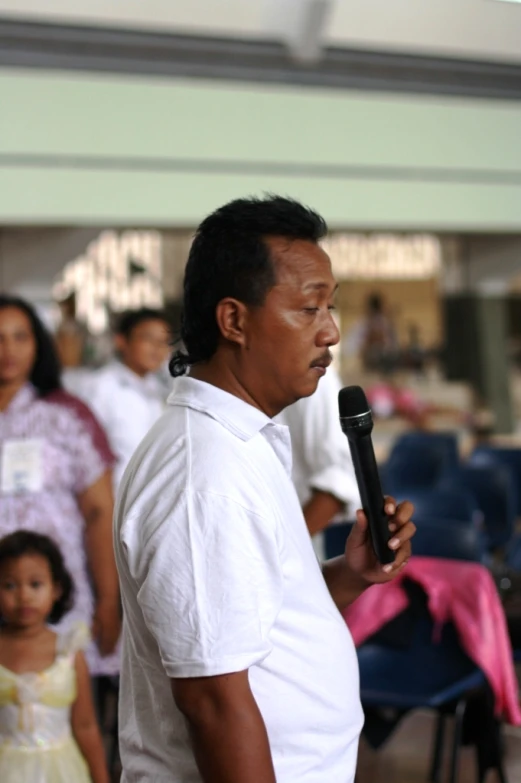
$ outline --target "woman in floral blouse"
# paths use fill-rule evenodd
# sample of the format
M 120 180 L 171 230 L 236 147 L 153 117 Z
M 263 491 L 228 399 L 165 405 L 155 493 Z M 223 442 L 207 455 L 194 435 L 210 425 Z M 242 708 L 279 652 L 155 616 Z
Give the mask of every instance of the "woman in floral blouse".
M 59 546 L 75 583 L 74 610 L 67 615 L 67 625 L 83 619 L 91 628 L 95 642 L 86 653 L 92 676 L 117 674 L 119 668 L 116 648 L 120 630 L 120 611 L 117 573 L 114 560 L 111 528 L 113 504 L 111 485 L 112 456 L 103 431 L 88 408 L 61 388 L 59 363 L 52 338 L 30 305 L 14 297 L 0 295 L 0 537 L 22 528 L 51 536 Z

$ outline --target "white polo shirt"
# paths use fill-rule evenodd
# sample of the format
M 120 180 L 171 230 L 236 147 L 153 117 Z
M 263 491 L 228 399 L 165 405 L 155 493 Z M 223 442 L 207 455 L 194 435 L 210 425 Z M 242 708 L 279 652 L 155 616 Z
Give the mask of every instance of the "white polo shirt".
M 360 497 L 347 439 L 340 427 L 338 405 L 338 393 L 342 387 L 340 377 L 331 367 L 320 381 L 314 394 L 301 399 L 289 406 L 276 417 L 276 421 L 288 425 L 291 437 L 293 460 L 292 475 L 300 502 L 303 507 L 310 499 L 313 489 L 328 492 L 346 504 L 348 515 L 354 519 L 354 511 L 360 507 Z
M 292 476 L 301 505 L 305 505 L 311 497 L 313 489 L 331 494 L 346 505 L 345 511 L 337 517 L 343 522 L 346 518 L 354 519 L 356 510 L 362 506 L 347 438 L 340 428 L 338 406 L 338 394 L 342 386 L 340 378 L 333 368 L 329 368 L 325 376 L 320 379 L 317 389 L 313 395 L 301 399 L 284 410 L 276 417 L 276 421 L 287 425 L 290 431 L 293 459 Z M 323 534 L 319 533 L 313 537 L 315 550 L 320 559 L 324 558 L 323 541 Z
M 144 436 L 165 410 L 165 393 L 162 385 L 156 376 L 151 373 L 142 378 L 119 361 L 114 361 L 94 373 L 88 386 L 85 400 L 96 415 L 105 430 L 112 450 L 116 458 L 113 474 L 114 489 L 117 489 L 124 471 L 132 455 Z
M 288 430 L 245 402 L 209 384 L 185 376 L 175 382 L 168 409 L 139 447 L 122 478 L 115 517 L 115 548 L 125 615 L 120 708 L 120 739 L 125 783 L 200 783 L 185 723 L 172 698 L 169 678 L 211 676 L 248 669 L 250 685 L 266 725 L 278 783 L 352 783 L 355 774 L 358 740 L 362 724 L 357 660 L 351 636 L 330 595 L 315 556 L 291 477 L 291 451 Z

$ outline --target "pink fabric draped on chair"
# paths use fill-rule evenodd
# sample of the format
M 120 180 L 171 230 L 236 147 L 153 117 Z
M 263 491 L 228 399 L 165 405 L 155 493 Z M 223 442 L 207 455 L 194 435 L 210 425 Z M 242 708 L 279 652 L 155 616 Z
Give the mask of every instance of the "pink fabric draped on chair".
M 518 696 L 518 685 L 514 669 L 512 651 L 504 613 L 495 584 L 488 570 L 481 564 L 424 557 L 413 557 L 404 571 L 392 582 L 371 587 L 343 613 L 357 647 L 407 607 L 408 599 L 402 585 L 403 579 L 408 578 L 420 585 L 427 595 L 429 610 L 435 623 L 435 632 L 450 620 L 457 629 L 462 647 L 467 654 L 484 673 L 495 695 L 496 714 L 503 717 L 512 725 L 521 725 L 521 712 Z

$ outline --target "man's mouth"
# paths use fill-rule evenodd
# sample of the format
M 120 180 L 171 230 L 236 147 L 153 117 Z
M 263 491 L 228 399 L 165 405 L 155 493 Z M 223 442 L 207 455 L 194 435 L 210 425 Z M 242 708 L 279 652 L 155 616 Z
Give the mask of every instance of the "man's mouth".
M 332 361 L 332 356 L 328 353 L 327 355 L 320 358 L 311 363 L 311 368 L 317 368 L 325 370 L 329 367 Z

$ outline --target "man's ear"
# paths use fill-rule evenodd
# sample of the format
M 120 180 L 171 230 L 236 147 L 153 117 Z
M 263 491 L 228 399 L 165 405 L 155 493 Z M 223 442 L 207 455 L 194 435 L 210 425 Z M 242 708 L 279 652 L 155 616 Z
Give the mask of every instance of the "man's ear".
M 228 341 L 243 346 L 247 343 L 246 329 L 248 320 L 248 310 L 247 305 L 233 298 L 228 297 L 223 299 L 217 304 L 216 311 L 216 319 L 219 330 L 223 338 Z
M 114 347 L 118 353 L 123 353 L 127 345 L 127 341 L 125 337 L 121 334 L 116 333 L 113 338 Z

